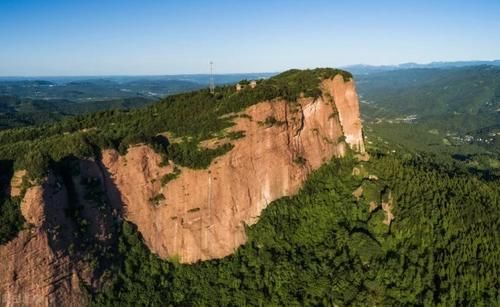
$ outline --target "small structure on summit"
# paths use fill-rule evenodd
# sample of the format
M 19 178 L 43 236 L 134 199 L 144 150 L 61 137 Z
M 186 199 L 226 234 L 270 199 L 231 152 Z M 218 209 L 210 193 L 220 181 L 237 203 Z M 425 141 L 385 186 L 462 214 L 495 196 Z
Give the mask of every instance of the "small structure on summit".
M 236 84 L 236 91 L 238 92 L 245 88 L 247 86 L 248 86 L 253 89 L 254 88 L 257 86 L 257 81 L 253 80 L 249 82 L 245 81 L 243 81 L 239 83 Z

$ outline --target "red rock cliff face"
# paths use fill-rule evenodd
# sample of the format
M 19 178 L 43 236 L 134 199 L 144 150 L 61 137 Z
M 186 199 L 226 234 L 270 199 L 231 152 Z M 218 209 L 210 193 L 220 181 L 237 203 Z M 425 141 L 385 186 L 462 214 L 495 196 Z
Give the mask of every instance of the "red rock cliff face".
M 103 175 L 97 163 L 90 160 L 83 160 L 78 162 L 81 170 L 80 174 L 70 177 L 69 181 L 64 181 L 61 177 L 50 174 L 41 185 L 37 185 L 28 189 L 22 201 L 21 210 L 26 222 L 26 227 L 11 241 L 0 247 L 0 306 L 78 306 L 86 304 L 80 286 L 82 281 L 94 288 L 99 288 L 99 283 L 87 262 L 82 260 L 84 254 L 78 250 L 78 238 L 74 236 L 78 226 L 68 212 L 72 204 L 81 206 L 80 216 L 85 220 L 88 226 L 87 236 L 96 239 L 95 243 L 104 246 L 111 243 L 110 230 L 112 223 L 111 216 L 108 211 L 98 209 L 91 203 L 85 200 L 85 187 L 80 184 L 82 177 L 98 178 L 104 183 Z M 76 247 L 75 252 L 69 251 Z
M 58 237 L 54 230 L 56 225 L 61 228 L 73 229 L 68 224 L 64 215 L 64 210 L 67 205 L 67 194 L 65 188 L 56 188 L 55 178 L 51 176 L 44 185 L 36 186 L 28 189 L 21 206 L 22 213 L 29 225 L 28 229 L 22 231 L 15 239 L 0 247 L 0 258 L 3 262 L 0 266 L 0 305 L 13 306 L 39 306 L 72 305 L 81 302 L 78 279 L 70 257 L 60 248 L 66 245 L 65 241 Z
M 260 102 L 244 111 L 245 116 L 238 117 L 231 131 L 244 131 L 245 137 L 232 141 L 234 147 L 230 152 L 215 159 L 206 170 L 181 169 L 180 176 L 163 187 L 160 182 L 163 176 L 173 171 L 174 165 L 161 167 L 161 157 L 147 146 L 131 147 L 125 156 L 120 156 L 116 151 L 104 150 L 101 163 L 88 160 L 79 161 L 80 175 L 50 176 L 42 184 L 29 188 L 22 201 L 22 213 L 29 225 L 7 244 L 0 246 L 0 306 L 78 306 L 85 303 L 80 286 L 83 282 L 95 289 L 99 289 L 99 279 L 84 260 L 85 250 L 70 251 L 72 246 L 78 246 L 78 222 L 69 216 L 68 209 L 77 204 L 80 209 L 79 216 L 87 222 L 87 237 L 96 240 L 93 245 L 106 246 L 113 243 L 111 226 L 117 213 L 122 211 L 125 218 L 136 224 L 148 247 L 163 258 L 178 257 L 181 262 L 188 263 L 227 256 L 246 241 L 244 226 L 255 223 L 264 208 L 275 199 L 296 193 L 311 172 L 333 157 L 344 156 L 347 145 L 358 151 L 364 151 L 356 92 L 353 81 L 346 82 L 339 76 L 322 83 L 323 94 L 319 99 L 304 98 L 295 103 L 278 100 Z M 105 197 L 117 211 L 113 212 L 112 207 L 98 208 L 86 198 L 86 187 L 81 184 L 84 177 L 97 178 Z M 24 173 L 17 173 L 9 189 L 11 196 L 18 196 L 20 192 L 19 184 Z M 161 194 L 166 198 L 154 203 L 151 199 Z
M 234 147 L 229 153 L 215 159 L 206 171 L 182 168 L 179 177 L 162 188 L 160 181 L 162 176 L 172 171 L 172 166 L 160 167 L 161 158 L 146 146 L 131 147 L 125 156 L 119 156 L 116 151 L 108 150 L 103 152 L 103 163 L 111 177 L 107 184 L 118 189 L 115 201 L 123 204 L 125 218 L 137 225 L 149 248 L 163 258 L 178 257 L 181 262 L 188 263 L 227 256 L 246 241 L 244 227 L 256 222 L 263 209 L 275 199 L 296 193 L 311 172 L 333 157 L 342 157 L 346 151 L 344 138 L 349 146 L 358 151 L 364 151 L 357 95 L 352 81 L 344 82 L 341 76 L 322 82 L 323 96 L 317 99 L 305 98 L 293 103 L 280 100 L 262 102 L 252 106 L 245 111 L 246 116 L 237 117 L 232 131 L 244 131 L 245 137 L 232 141 Z M 151 199 L 160 194 L 166 198 L 153 205 Z M 274 125 L 265 124 L 266 119 L 274 118 Z
M 355 86 L 354 81 L 345 82 L 341 76 L 337 75 L 334 79 L 323 81 L 323 90 L 329 95 L 333 97 L 336 106 L 339 113 L 339 119 L 342 126 L 346 141 L 353 149 L 361 153 L 365 151 L 362 133 L 362 127 L 360 117 L 359 103 Z

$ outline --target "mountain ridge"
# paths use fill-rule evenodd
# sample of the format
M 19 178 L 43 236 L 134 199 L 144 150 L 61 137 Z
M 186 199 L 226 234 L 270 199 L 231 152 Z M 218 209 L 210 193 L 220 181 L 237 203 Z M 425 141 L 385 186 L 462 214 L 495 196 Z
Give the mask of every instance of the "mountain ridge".
M 458 68 L 462 67 L 483 66 L 500 66 L 500 60 L 471 60 L 469 61 L 438 61 L 427 63 L 414 63 L 412 62 L 393 65 L 381 65 L 361 64 L 357 64 L 342 66 L 342 68 L 347 70 L 351 72 L 356 75 L 362 75 L 381 72 L 408 69 L 423 68 L 421 69 L 434 68 Z
M 261 81 L 255 89 L 247 88 L 238 93 L 232 86 L 223 90 L 214 110 L 211 120 L 214 126 L 195 139 L 188 139 L 188 135 L 198 129 L 197 125 L 177 130 L 174 137 L 152 130 L 150 135 L 124 136 L 120 144 L 99 144 L 100 124 L 88 125 L 88 119 L 104 117 L 104 124 L 126 123 L 105 117 L 111 115 L 130 116 L 128 111 L 103 112 L 68 120 L 64 125 L 52 124 L 48 128 L 22 128 L 0 132 L 0 138 L 11 141 L 1 147 L 2 157 L 11 157 L 17 170 L 27 167 L 27 175 L 22 179 L 15 177 L 16 187 L 12 186 L 7 191 L 22 190 L 21 194 L 6 196 L 20 202 L 21 213 L 29 226 L 10 238 L 7 244 L 0 246 L 0 254 L 8 259 L 1 275 L 0 292 L 8 305 L 20 300 L 26 303 L 45 305 L 72 305 L 84 302 L 82 283 L 91 289 L 99 288 L 105 280 L 100 274 L 110 259 L 109 250 L 117 247 L 114 226 L 124 218 L 138 225 L 145 242 L 153 251 L 166 258 L 176 258 L 185 263 L 227 256 L 245 241 L 245 224 L 252 224 L 266 205 L 277 198 L 295 193 L 311 172 L 333 157 L 343 156 L 350 146 L 353 150 L 364 152 L 358 101 L 351 75 L 342 71 L 324 69 L 304 72 L 293 69 L 275 80 Z M 216 249 L 209 253 L 191 252 L 198 250 L 199 240 L 188 241 L 197 231 L 196 219 L 188 221 L 188 216 L 207 214 L 207 200 L 194 198 L 196 193 L 209 195 L 208 203 L 217 203 L 210 210 L 219 211 L 212 217 L 209 211 L 207 216 L 221 225 L 219 233 L 233 236 L 234 240 L 208 240 L 201 249 L 211 246 Z M 170 243 L 169 230 L 177 228 L 165 222 L 195 224 L 180 240 L 184 242 L 176 247 Z M 201 103 L 212 95 L 203 92 L 180 95 L 182 108 L 191 106 L 199 94 Z M 162 208 L 169 210 L 177 206 L 184 216 L 168 215 L 165 219 L 154 220 Z M 160 107 L 171 106 L 179 98 L 171 97 L 167 104 L 147 107 L 154 112 L 133 111 L 154 117 Z M 201 149 L 199 141 L 212 139 L 222 143 L 213 149 Z M 144 207 L 135 212 L 142 214 L 148 209 L 153 213 L 146 219 L 138 219 L 133 210 L 140 204 Z M 24 146 L 32 153 L 31 157 L 21 157 L 18 150 Z M 260 165 L 264 174 L 257 172 L 253 182 L 247 176 Z M 224 111 L 219 111 L 225 98 L 240 105 L 228 104 Z M 230 205 L 231 197 L 247 198 L 246 203 L 238 201 Z M 229 212 L 249 212 L 235 219 Z M 224 175 L 236 172 L 241 175 L 224 180 Z M 192 186 L 191 196 L 186 195 L 186 183 Z M 161 229 L 162 220 L 166 228 L 158 233 L 147 229 Z M 72 121 L 76 124 L 83 120 L 84 125 L 66 126 Z M 210 177 L 208 185 L 198 174 Z M 86 256 L 98 262 L 89 266 Z M 131 173 L 119 174 L 121 170 L 132 169 Z M 33 146 L 40 149 L 39 155 L 33 153 Z M 33 279 L 34 275 L 45 276 L 43 280 Z M 157 247 L 167 245 L 166 253 Z M 207 186 L 212 192 L 200 193 Z M 68 147 L 60 142 L 74 142 Z M 60 143 L 61 153 L 54 147 Z M 262 181 L 256 179 L 262 176 L 268 179 Z M 31 293 L 27 302 L 25 293 Z M 193 114 L 190 108 L 185 114 Z M 284 176 L 275 176 L 278 171 Z M 231 183 L 236 185 L 226 190 Z M 132 157 L 139 151 L 137 159 Z M 219 249 L 221 243 L 227 247 Z M 174 188 L 181 181 L 181 187 Z

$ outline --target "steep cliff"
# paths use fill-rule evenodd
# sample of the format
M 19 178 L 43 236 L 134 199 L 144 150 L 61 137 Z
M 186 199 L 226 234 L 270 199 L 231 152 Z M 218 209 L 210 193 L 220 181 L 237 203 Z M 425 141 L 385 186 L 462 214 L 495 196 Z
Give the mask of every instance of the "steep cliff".
M 109 248 L 113 242 L 111 231 L 113 224 L 111 208 L 100 207 L 92 190 L 99 191 L 104 189 L 94 187 L 104 181 L 99 166 L 92 160 L 73 161 L 72 167 L 76 167 L 77 173 L 70 174 L 76 170 L 67 169 L 62 172 L 51 172 L 42 184 L 30 187 L 24 195 L 21 205 L 22 213 L 26 221 L 25 229 L 21 231 L 15 239 L 0 247 L 0 257 L 3 261 L 0 265 L 0 306 L 77 306 L 83 304 L 85 298 L 80 285 L 85 284 L 93 288 L 98 287 L 100 283 L 95 259 L 86 259 L 84 256 L 98 258 L 101 252 Z M 15 176 L 11 184 L 17 184 L 20 179 Z M 94 186 L 88 184 L 89 180 L 94 180 Z M 20 189 L 16 185 L 13 190 Z
M 99 159 L 63 158 L 40 184 L 30 187 L 24 194 L 21 207 L 27 225 L 14 239 L 0 247 L 0 257 L 4 260 L 0 267 L 0 305 L 66 306 L 83 304 L 85 295 L 82 286 L 92 291 L 101 287 L 103 268 L 110 265 L 108 257 L 116 246 L 116 226 L 124 218 L 136 225 L 149 249 L 163 258 L 174 258 L 184 263 L 224 257 L 231 254 L 246 241 L 245 227 L 257 222 L 262 211 L 273 200 L 296 193 L 310 174 L 331 158 L 344 156 L 349 147 L 358 152 L 364 152 L 358 102 L 354 82 L 341 75 L 324 79 L 319 85 L 321 93 L 314 98 L 302 93 L 296 102 L 278 98 L 256 102 L 237 114 L 230 114 L 234 125 L 223 131 L 223 137 L 204 141 L 200 147 L 232 143 L 232 150 L 213 159 L 206 169 L 193 169 L 177 165 L 145 144 L 131 146 L 123 156 L 113 149 L 102 149 Z M 12 198 L 21 196 L 21 184 L 26 172 L 17 171 L 8 190 Z
M 322 88 L 324 92 L 333 97 L 335 105 L 338 111 L 340 123 L 341 123 L 346 141 L 354 150 L 364 154 L 365 149 L 362 134 L 362 127 L 360 117 L 359 103 L 355 86 L 353 81 L 345 82 L 341 76 L 338 75 L 332 79 L 327 79 L 322 82 Z
M 0 301 L 8 306 L 15 306 L 28 305 L 33 306 L 68 305 L 80 301 L 79 280 L 73 276 L 76 274 L 75 265 L 64 249 L 69 246 L 66 235 L 72 231 L 72 225 L 68 223 L 64 211 L 67 207 L 67 192 L 65 188 L 58 186 L 54 176 L 49 176 L 46 182 L 42 185 L 32 187 L 26 192 L 21 207 L 23 215 L 28 225 L 16 238 L 0 248 L 0 257 L 2 261 L 0 268 Z M 65 228 L 64 232 L 58 231 Z
M 353 81 L 345 82 L 341 76 L 323 81 L 321 98 L 301 98 L 295 104 L 283 100 L 265 101 L 252 106 L 238 116 L 230 132 L 243 131 L 245 137 L 232 141 L 234 148 L 228 153 L 215 159 L 207 170 L 194 170 L 182 167 L 179 176 L 162 187 L 161 178 L 174 170 L 172 166 L 161 167 L 161 157 L 147 146 L 131 147 L 125 156 L 119 156 L 117 152 L 109 150 L 103 152 L 103 163 L 111 175 L 111 183 L 118 189 L 120 196 L 119 202 L 124 204 L 125 218 L 137 225 L 149 248 L 163 258 L 178 257 L 181 262 L 191 262 L 228 256 L 245 241 L 245 226 L 255 223 L 263 209 L 275 199 L 296 193 L 309 174 L 331 158 L 343 156 L 346 150 L 344 140 L 355 150 L 364 152 L 357 97 Z

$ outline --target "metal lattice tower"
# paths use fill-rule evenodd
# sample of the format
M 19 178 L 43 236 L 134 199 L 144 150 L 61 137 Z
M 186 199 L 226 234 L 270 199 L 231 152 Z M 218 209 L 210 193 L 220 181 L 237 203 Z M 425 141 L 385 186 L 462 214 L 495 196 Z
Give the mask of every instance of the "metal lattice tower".
M 214 94 L 215 92 L 215 88 L 213 72 L 213 63 L 214 62 L 210 61 L 210 72 L 209 89 L 211 94 Z

